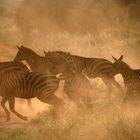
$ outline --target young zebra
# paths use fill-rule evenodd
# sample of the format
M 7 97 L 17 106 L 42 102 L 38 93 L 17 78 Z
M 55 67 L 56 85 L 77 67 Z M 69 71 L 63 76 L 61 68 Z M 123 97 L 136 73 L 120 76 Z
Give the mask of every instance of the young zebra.
M 124 101 L 125 101 L 131 96 L 136 94 L 134 93 L 138 93 L 136 92 L 140 93 L 140 69 L 132 69 L 128 64 L 123 61 L 122 62 L 123 56 L 122 54 L 119 59 L 118 59 L 114 57 L 113 58 L 115 61 L 113 65 L 114 66 L 116 71 L 118 72 L 116 73 L 121 73 L 122 77 L 123 77 L 125 86 L 127 90 L 126 93 L 126 97 L 125 95 Z
M 5 75 L 5 72 L 20 72 L 25 73 L 26 72 L 30 72 L 30 71 L 23 63 L 19 62 L 11 61 L 7 61 L 9 62 L 0 62 L 0 75 L 1 77 L 4 73 Z M 27 101 L 28 106 L 31 108 L 32 108 L 31 100 L 29 98 Z
M 102 79 L 105 85 L 108 87 L 110 93 L 112 91 L 113 87 L 114 86 L 120 90 L 122 92 L 123 92 L 121 87 L 119 83 L 115 80 L 114 76 L 117 74 L 115 70 L 114 71 L 113 63 L 105 59 L 101 58 L 88 58 L 75 55 L 71 55 L 72 59 L 73 58 L 77 71 L 83 72 L 85 74 L 91 79 L 98 77 Z M 65 57 L 68 57 L 66 56 L 71 54 L 66 52 L 60 51 L 46 52 L 44 51 L 46 57 L 52 56 L 56 54 L 54 53 L 59 53 L 61 55 Z
M 7 121 L 11 120 L 10 119 L 10 114 L 5 105 L 6 102 L 8 101 L 11 112 L 12 112 L 16 115 L 23 120 L 27 120 L 27 117 L 23 116 L 17 112 L 15 110 L 15 97 L 26 99 L 30 99 L 36 97 L 41 101 L 50 105 L 54 105 L 55 112 L 56 111 L 58 111 L 58 109 L 63 103 L 63 101 L 54 94 L 56 90 L 57 90 L 59 85 L 59 81 L 57 77 L 53 75 L 48 75 L 41 73 L 29 72 L 31 73 L 25 73 L 7 72 L 6 74 L 6 71 L 4 75 L 1 75 L 0 89 L 1 97 L 2 95 L 1 105 L 3 108 L 5 112 L 7 117 Z
M 15 57 L 14 61 L 16 61 L 20 62 L 24 60 L 27 62 L 30 67 L 31 71 L 34 72 L 41 72 L 50 73 L 50 71 L 48 71 L 48 59 L 47 61 L 45 57 L 42 57 L 37 54 L 32 50 L 23 46 L 20 47 L 16 47 L 18 48 L 18 51 Z
M 90 83 L 88 79 L 81 73 L 76 71 L 75 69 L 74 62 L 70 55 L 65 58 L 62 56 L 58 54 L 55 56 L 56 58 L 52 68 L 52 72 L 56 74 L 62 73 L 62 75 L 60 77 L 61 80 L 65 80 L 64 89 L 65 92 L 68 96 L 76 105 L 78 109 L 82 108 L 83 107 L 91 107 L 91 96 L 92 88 Z

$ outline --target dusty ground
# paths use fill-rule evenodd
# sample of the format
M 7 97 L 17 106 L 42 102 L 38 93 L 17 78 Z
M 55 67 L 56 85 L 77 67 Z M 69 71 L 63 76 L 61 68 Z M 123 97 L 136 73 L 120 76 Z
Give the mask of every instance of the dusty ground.
M 38 113 L 45 110 L 48 110 L 48 106 L 47 105 L 40 102 L 34 99 L 33 101 L 32 99 L 33 109 L 30 109 L 27 105 L 26 100 L 16 99 L 16 110 L 23 115 L 27 116 L 29 120 L 28 122 L 27 120 L 27 122 L 20 119 L 12 113 L 11 114 L 11 119 L 8 123 L 6 120 L 6 116 L 1 106 L 0 109 L 0 129 L 9 128 L 14 128 L 25 127 L 29 123 L 31 119 L 35 118 Z M 6 105 L 9 110 L 8 105 L 8 104 L 6 104 Z

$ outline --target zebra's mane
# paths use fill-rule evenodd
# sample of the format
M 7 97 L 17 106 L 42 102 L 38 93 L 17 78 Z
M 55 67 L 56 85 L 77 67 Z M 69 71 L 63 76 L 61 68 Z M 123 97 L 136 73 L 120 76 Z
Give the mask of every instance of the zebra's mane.
M 21 46 L 21 50 L 22 49 L 28 53 L 29 54 L 30 54 L 34 55 L 39 56 L 38 54 L 31 49 L 23 46 Z
M 128 69 L 133 70 L 130 65 L 129 66 L 126 62 L 122 61 L 121 62 L 123 65 L 124 66 L 127 68 L 130 68 Z
M 76 66 L 74 61 L 72 57 L 70 56 L 72 55 L 68 55 L 64 57 L 65 60 L 69 67 L 72 71 L 74 73 L 76 73 Z
M 71 55 L 72 57 L 75 56 L 73 57 L 83 58 L 92 59 L 90 58 L 95 59 L 97 58 L 91 57 L 87 57 L 73 54 L 69 53 L 71 52 L 61 51 L 49 51 L 45 54 L 48 54 L 45 56 L 49 55 L 47 56 L 52 56 L 56 53 L 63 55 L 64 57 L 67 56 Z
M 72 54 L 70 52 L 60 51 L 54 51 L 54 53 L 58 53 L 63 56 L 70 56 Z
M 60 57 L 65 60 L 65 61 L 68 65 L 71 70 L 75 73 L 76 73 L 76 68 L 75 63 L 72 57 L 71 58 L 71 54 L 69 52 L 59 51 L 54 51 L 53 53 L 59 54 Z

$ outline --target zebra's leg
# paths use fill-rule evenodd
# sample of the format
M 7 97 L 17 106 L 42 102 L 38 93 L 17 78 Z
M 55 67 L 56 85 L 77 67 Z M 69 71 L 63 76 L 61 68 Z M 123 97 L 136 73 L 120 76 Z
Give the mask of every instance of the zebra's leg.
M 133 91 L 132 90 L 128 88 L 126 92 L 126 94 L 123 101 L 125 102 L 128 101 L 128 100 L 130 96 Z
M 10 113 L 6 107 L 5 104 L 8 100 L 8 98 L 6 97 L 2 97 L 1 104 L 1 105 L 5 112 L 7 117 L 7 121 L 11 120 L 10 119 Z
M 67 96 L 68 94 L 69 99 L 71 99 L 73 101 L 77 108 L 79 110 L 84 108 L 84 104 L 83 106 L 84 101 L 83 103 L 82 100 L 81 94 L 75 93 L 70 93 L 72 92 L 67 93 L 66 91 Z
M 111 83 L 120 90 L 121 93 L 124 93 L 120 84 L 116 81 L 114 77 L 111 79 Z
M 46 95 L 36 97 L 41 101 L 50 105 L 52 105 L 57 106 L 63 104 L 63 103 L 62 99 L 58 98 L 57 96 L 53 94 L 54 95 L 48 96 L 47 95 L 45 96 Z
M 90 92 L 85 92 L 87 93 L 83 96 L 81 96 L 83 102 L 86 107 L 87 108 L 91 108 L 92 106 L 92 97 Z
M 13 113 L 17 116 L 23 120 L 27 121 L 28 120 L 26 116 L 22 116 L 22 115 L 15 111 L 15 99 L 16 98 L 12 97 L 10 99 L 9 97 L 8 103 L 9 101 L 9 106 L 12 113 Z
M 102 79 L 104 83 L 108 88 L 109 92 L 108 90 L 108 97 L 110 93 L 111 93 L 113 89 L 112 83 L 111 85 L 111 80 L 106 78 L 102 78 Z
M 56 95 L 52 94 L 51 96 L 38 96 L 37 98 L 41 101 L 50 105 L 53 105 L 54 107 L 53 115 L 56 116 L 57 116 L 57 113 L 59 113 L 60 108 L 63 107 L 64 103 L 62 99 L 58 98 Z

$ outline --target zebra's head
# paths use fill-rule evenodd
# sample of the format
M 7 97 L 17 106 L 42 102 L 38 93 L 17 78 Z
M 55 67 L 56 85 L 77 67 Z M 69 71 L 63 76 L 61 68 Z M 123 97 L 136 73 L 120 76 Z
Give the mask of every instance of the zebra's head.
M 70 55 L 66 57 L 65 57 L 57 53 L 55 53 L 52 57 L 56 58 L 55 59 L 53 62 L 52 72 L 55 74 L 63 73 L 67 73 L 70 72 L 75 73 L 76 72 L 75 69 L 75 65 L 74 61 Z
M 33 55 L 37 55 L 34 51 L 26 47 L 22 46 L 18 47 L 20 46 L 17 46 L 18 50 L 18 51 L 14 59 L 14 61 L 21 61 L 26 60 L 29 56 L 31 59 Z
M 117 72 L 115 73 L 120 73 L 123 71 L 121 70 L 126 70 L 130 69 L 130 66 L 126 63 L 123 61 L 123 55 L 121 55 L 118 59 L 112 56 L 112 57 L 115 61 L 113 64 L 114 70 Z

